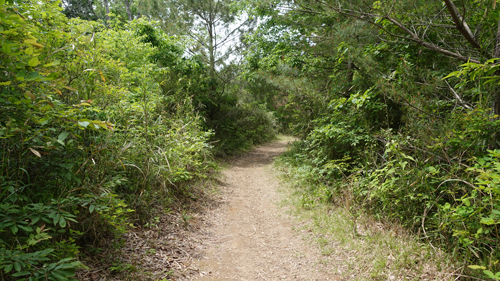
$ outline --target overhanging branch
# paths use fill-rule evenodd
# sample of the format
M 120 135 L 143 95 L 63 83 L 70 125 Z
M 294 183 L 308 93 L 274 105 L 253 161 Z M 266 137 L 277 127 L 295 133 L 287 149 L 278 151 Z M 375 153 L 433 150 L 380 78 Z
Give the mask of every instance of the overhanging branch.
M 316 0 L 316 2 L 329 8 L 337 13 L 363 21 L 367 22 L 381 29 L 389 36 L 406 40 L 412 41 L 426 48 L 457 59 L 467 62 L 481 63 L 480 61 L 460 54 L 460 53 L 448 50 L 442 47 L 426 41 L 420 37 L 418 35 L 405 25 L 389 15 L 390 14 L 383 15 L 354 10 L 343 8 L 340 6 L 336 7 L 329 4 L 324 1 Z M 377 19 L 386 19 L 406 33 L 409 37 L 396 34 L 388 30 L 383 26 L 375 21 Z M 311 10 L 306 7 L 300 6 L 303 10 Z
M 481 46 L 479 44 L 475 39 L 474 36 L 467 23 L 464 19 L 460 14 L 458 10 L 454 4 L 451 0 L 444 0 L 444 1 L 457 28 L 462 34 L 467 41 L 474 47 L 480 50 L 481 50 Z

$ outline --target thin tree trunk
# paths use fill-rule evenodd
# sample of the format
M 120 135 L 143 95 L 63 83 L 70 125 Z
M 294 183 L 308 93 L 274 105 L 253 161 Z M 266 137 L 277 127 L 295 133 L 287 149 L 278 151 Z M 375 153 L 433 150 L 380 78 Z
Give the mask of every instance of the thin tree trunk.
M 214 27 L 215 29 L 214 21 L 214 17 L 213 19 L 214 14 L 212 9 L 214 8 L 212 6 L 210 2 L 210 9 L 208 26 L 209 38 L 209 55 L 210 73 L 213 79 L 214 77 L 215 79 L 215 47 L 214 43 L 215 37 L 214 39 L 215 32 Z
M 131 21 L 132 19 L 132 14 L 130 9 L 131 3 L 133 1 L 129 0 L 125 0 L 125 4 L 126 10 L 128 16 L 128 20 Z
M 93 8 L 93 2 L 91 1 L 89 1 L 89 6 L 91 11 L 95 17 L 96 20 L 99 18 L 95 12 Z
M 209 29 L 209 64 L 211 75 L 214 76 L 215 72 L 215 56 L 214 51 L 215 53 L 215 48 L 213 42 L 214 38 L 213 37 L 213 27 L 212 25 Z
M 493 114 L 498 115 L 500 116 L 500 89 L 497 88 L 494 94 L 493 100 L 493 104 L 492 108 L 493 110 Z M 496 43 L 494 55 L 495 58 L 500 58 L 500 22 L 499 20 L 498 27 L 496 37 Z M 496 72 L 496 76 L 500 76 L 500 72 L 498 69 Z
M 110 13 L 109 8 L 109 2 L 108 0 L 104 0 L 103 2 L 105 7 L 106 16 L 106 20 L 108 21 L 110 20 L 109 13 Z
M 354 87 L 353 83 L 354 75 L 354 70 L 356 69 L 356 65 L 354 63 L 352 58 L 349 58 L 347 65 L 347 79 L 346 84 L 348 88 L 347 89 L 344 93 L 345 98 L 349 98 Z

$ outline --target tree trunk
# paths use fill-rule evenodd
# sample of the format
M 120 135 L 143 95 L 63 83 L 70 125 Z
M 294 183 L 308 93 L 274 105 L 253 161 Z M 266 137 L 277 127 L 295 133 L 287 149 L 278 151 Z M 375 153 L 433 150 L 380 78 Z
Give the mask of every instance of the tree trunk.
M 103 2 L 105 7 L 106 17 L 105 16 L 107 22 L 108 21 L 110 20 L 109 15 L 109 2 L 108 0 L 104 0 Z
M 130 21 L 132 20 L 132 16 L 130 8 L 132 0 L 125 0 L 125 4 L 126 10 L 128 16 L 128 20 Z
M 497 88 L 493 96 L 493 101 L 492 110 L 494 115 L 499 115 L 500 117 L 500 89 Z M 495 39 L 496 45 L 494 54 L 494 58 L 500 58 L 500 22 L 499 20 L 498 27 L 496 37 L 496 41 Z M 497 70 L 495 74 L 500 77 L 500 70 Z
M 210 74 L 212 78 L 215 78 L 215 46 L 214 42 L 215 38 L 215 33 L 214 14 L 212 5 L 210 4 L 209 22 L 207 23 L 208 27 L 209 39 L 209 60 Z
M 209 29 L 209 64 L 211 76 L 214 76 L 215 72 L 215 49 L 213 41 L 213 37 L 212 28 L 213 28 L 212 25 Z
M 456 27 L 467 41 L 474 47 L 480 50 L 481 50 L 481 47 L 474 37 L 474 35 L 470 29 L 467 23 L 459 12 L 457 8 L 451 0 L 444 0 L 445 3 L 452 18 L 455 23 Z
M 356 67 L 354 63 L 352 58 L 349 58 L 349 60 L 347 66 L 347 79 L 346 84 L 348 88 L 345 92 L 344 94 L 346 98 L 349 98 L 353 89 L 354 85 L 352 85 L 354 76 L 354 70 Z
M 95 17 L 96 20 L 99 18 L 95 12 L 93 8 L 93 4 L 92 1 L 89 1 L 89 6 L 91 11 Z

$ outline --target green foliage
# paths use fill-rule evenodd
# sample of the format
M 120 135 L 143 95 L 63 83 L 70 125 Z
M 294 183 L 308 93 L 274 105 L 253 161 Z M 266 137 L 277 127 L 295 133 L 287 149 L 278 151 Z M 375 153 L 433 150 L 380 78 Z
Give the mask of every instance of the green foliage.
M 236 153 L 242 150 L 247 150 L 256 145 L 273 140 L 276 136 L 276 121 L 272 113 L 268 112 L 263 106 L 256 104 L 244 104 L 235 106 L 225 105 L 218 110 L 210 126 L 216 127 L 214 138 L 219 141 L 216 148 L 219 154 L 231 154 Z
M 182 49 L 177 41 L 158 30 L 155 24 L 140 19 L 124 24 L 118 19 L 110 19 L 106 24 L 75 19 L 69 20 L 63 15 L 57 1 L 26 1 L 21 4 L 7 4 L 0 0 L 0 37 L 2 45 L 0 52 L 0 117 L 0 144 L 2 151 L 0 174 L 0 280 L 72 280 L 76 269 L 84 267 L 79 260 L 81 247 L 89 243 L 96 245 L 127 230 L 131 222 L 146 223 L 152 214 L 153 206 L 167 207 L 179 196 L 191 197 L 190 183 L 210 175 L 217 167 L 212 159 L 209 141 L 213 133 L 204 129 L 204 123 L 193 105 L 193 94 L 205 86 L 206 76 L 202 66 L 194 60 L 182 58 Z
M 474 180 L 470 183 L 463 181 L 465 184 L 460 193 L 456 192 L 454 202 L 439 205 L 439 215 L 442 222 L 440 226 L 442 231 L 451 232 L 458 241 L 466 255 L 471 258 L 474 256 L 480 259 L 485 267 L 497 269 L 497 262 L 500 258 L 500 254 L 496 246 L 499 237 L 498 226 L 500 223 L 500 189 L 499 185 L 500 181 L 500 150 L 488 151 L 488 155 L 476 159 L 474 166 L 467 169 L 468 172 L 472 174 Z M 491 279 L 493 274 L 487 274 Z M 449 190 L 448 193 L 454 192 Z
M 498 112 L 498 64 L 492 46 L 497 44 L 498 10 L 476 2 L 464 2 L 459 12 L 470 26 L 481 26 L 482 32 L 472 40 L 448 26 L 451 12 L 443 2 L 421 1 L 400 1 L 389 6 L 381 2 L 337 1 L 333 4 L 325 2 L 302 0 L 298 1 L 257 1 L 260 5 L 251 12 L 262 17 L 262 24 L 248 40 L 253 46 L 247 54 L 245 79 L 268 92 L 266 101 L 279 112 L 279 120 L 301 139 L 283 159 L 297 174 L 293 180 L 306 180 L 302 203 L 309 208 L 319 201 L 344 205 L 355 215 L 360 208 L 379 219 L 398 222 L 430 242 L 452 252 L 465 264 L 478 264 L 484 272 L 466 269 L 466 273 L 476 276 L 483 273 L 492 279 L 499 270 L 498 244 L 495 185 L 499 125 Z M 435 12 L 444 8 L 445 17 Z M 471 47 L 474 39 L 479 47 Z

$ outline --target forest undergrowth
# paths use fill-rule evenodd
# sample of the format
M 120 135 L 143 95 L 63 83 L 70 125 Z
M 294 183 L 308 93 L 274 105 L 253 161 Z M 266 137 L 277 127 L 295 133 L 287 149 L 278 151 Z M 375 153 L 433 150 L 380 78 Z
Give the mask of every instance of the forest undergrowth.
M 500 233 L 500 145 L 498 135 L 500 122 L 498 61 L 500 54 L 498 31 L 500 13 L 496 1 L 346 1 L 339 0 L 324 1 L 301 0 L 297 1 L 256 1 L 255 15 L 261 16 L 263 20 L 251 39 L 257 45 L 247 53 L 246 76 L 272 94 L 281 121 L 289 131 L 300 139 L 281 160 L 293 180 L 299 183 L 299 203 L 305 210 L 319 208 L 318 217 L 327 218 L 322 212 L 341 209 L 354 221 L 367 215 L 371 220 L 402 226 L 410 233 L 419 237 L 420 242 L 446 252 L 460 265 L 459 277 L 465 280 L 485 279 L 500 280 Z
M 290 159 L 295 151 L 291 150 L 280 156 L 275 163 L 284 184 L 280 191 L 283 199 L 279 206 L 288 210 L 294 219 L 295 230 L 307 234 L 305 239 L 320 249 L 322 255 L 326 257 L 325 262 L 335 263 L 336 273 L 349 280 L 454 280 L 463 276 L 462 264 L 458 262 L 452 255 L 414 234 L 400 224 L 393 221 L 383 220 L 374 217 L 360 208 L 353 206 L 352 197 L 344 196 L 337 198 L 334 205 L 328 197 L 329 187 L 314 180 L 309 171 L 311 167 L 291 165 Z M 328 260 L 331 256 L 333 262 Z
M 158 23 L 141 18 L 128 21 L 111 12 L 104 20 L 92 21 L 66 17 L 59 1 L 0 1 L 0 145 L 1 149 L 0 186 L 0 280 L 75 280 L 76 271 L 89 269 L 96 257 L 100 257 L 101 270 L 111 275 L 141 269 L 121 262 L 115 255 L 124 245 L 124 235 L 136 229 L 150 229 L 161 216 L 171 214 L 175 217 L 187 218 L 186 209 L 207 192 L 202 187 L 216 175 L 219 168 L 215 155 L 228 155 L 273 138 L 275 132 L 274 117 L 257 103 L 238 104 L 238 97 L 244 89 L 226 84 L 214 78 L 199 56 L 185 56 L 185 46 L 180 37 L 169 36 L 159 28 Z
M 461 278 L 500 280 L 500 141 L 500 63 L 500 8 L 495 1 L 433 1 L 255 0 L 103 1 L 0 0 L 0 280 L 72 280 L 92 251 L 116 237 L 114 247 L 121 248 L 119 237 L 136 228 L 152 224 L 159 213 L 179 212 L 182 218 L 183 206 L 204 196 L 195 186 L 212 178 L 219 169 L 218 157 L 227 157 L 274 138 L 277 130 L 300 138 L 280 161 L 302 185 L 300 206 L 315 209 L 321 202 L 324 214 L 339 207 L 355 221 L 372 220 L 401 226 L 426 245 L 431 245 L 457 261 Z M 381 267 L 373 275 L 391 276 Z M 400 270 L 404 264 L 389 268 Z

